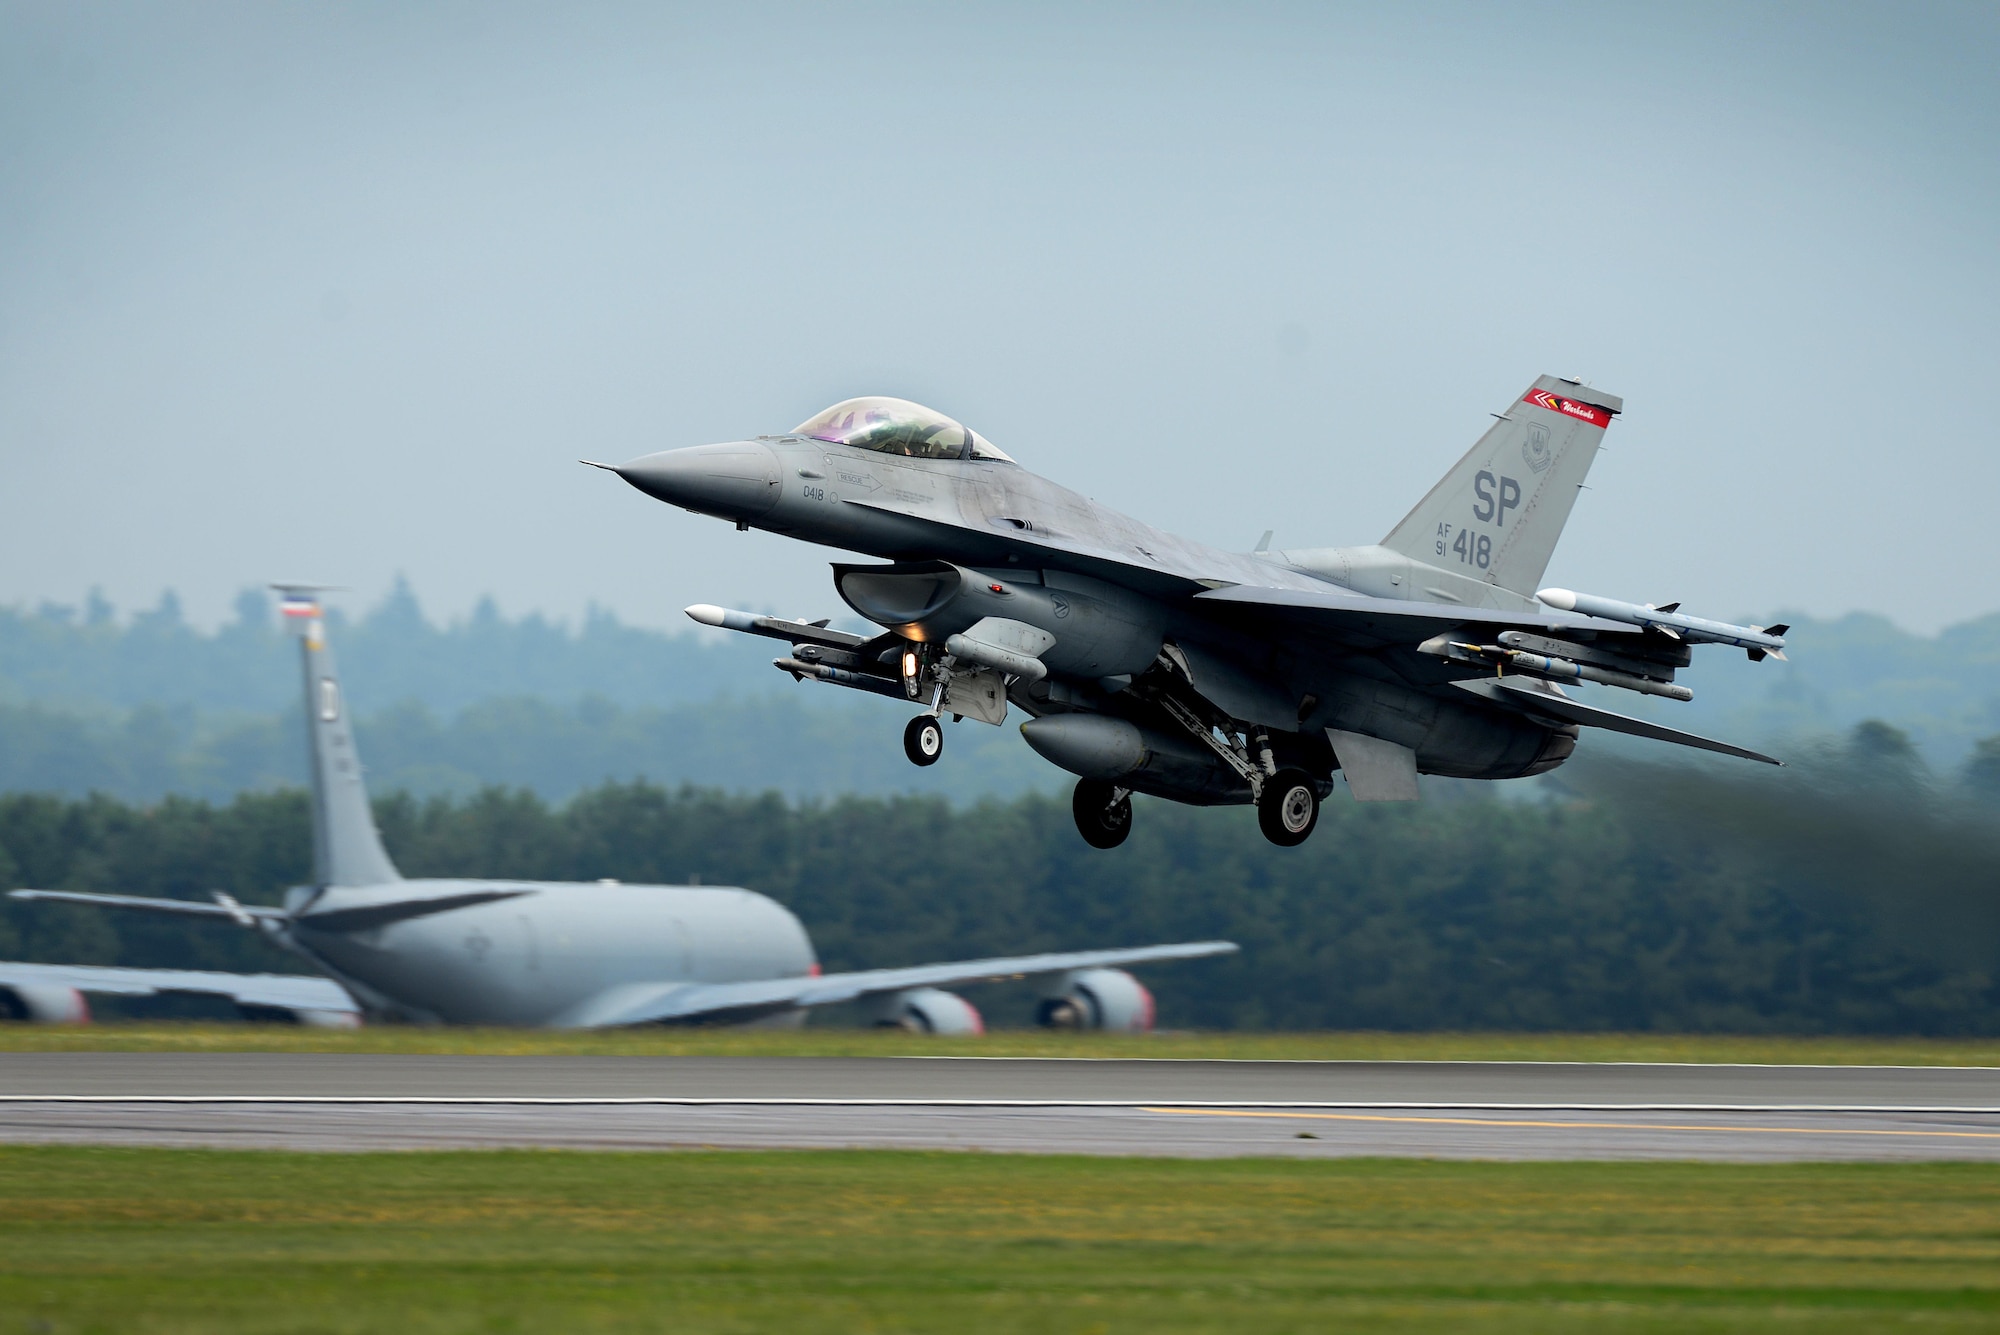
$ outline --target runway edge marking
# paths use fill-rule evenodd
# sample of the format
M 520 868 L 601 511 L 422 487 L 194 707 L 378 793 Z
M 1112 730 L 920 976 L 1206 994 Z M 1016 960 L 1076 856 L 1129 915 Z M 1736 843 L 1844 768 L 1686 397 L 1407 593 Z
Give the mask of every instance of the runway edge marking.
M 1084 1057 L 959 1054 L 903 1054 L 858 1058 L 789 1057 L 757 1060 L 862 1060 L 1108 1064 L 1122 1063 L 1168 1065 L 1172 1064 L 1432 1067 L 1436 1066 L 1705 1069 L 1727 1070 L 1948 1072 L 1953 1071 L 2000 1073 L 2000 1065 L 1735 1062 L 1680 1062 L 1623 1060 L 1438 1058 L 1316 1058 L 1097 1056 Z
M 1137 1111 L 1166 1115 L 1319 1120 L 1378 1123 L 1553 1129 L 1599 1129 L 1629 1131 L 1716 1132 L 1735 1134 L 1772 1134 L 2000 1139 L 2000 1131 L 1973 1131 L 1891 1128 L 1730 1126 L 1632 1122 L 1541 1121 L 1518 1119 L 1455 1117 L 1394 1116 L 1376 1114 L 1211 1108 L 1190 1106 L 1150 1106 Z
M 1786 1104 L 1659 1103 L 1343 1101 L 932 1098 L 842 1098 L 726 1096 L 543 1096 L 485 1095 L 133 1094 L 0 1093 L 0 1105 L 51 1104 L 273 1105 L 558 1106 L 710 1106 L 825 1107 L 1104 1108 L 1152 1111 L 1169 1106 L 1195 1110 L 1366 1111 L 1606 1112 L 1829 1113 L 2000 1116 L 2000 1106 L 1968 1105 Z

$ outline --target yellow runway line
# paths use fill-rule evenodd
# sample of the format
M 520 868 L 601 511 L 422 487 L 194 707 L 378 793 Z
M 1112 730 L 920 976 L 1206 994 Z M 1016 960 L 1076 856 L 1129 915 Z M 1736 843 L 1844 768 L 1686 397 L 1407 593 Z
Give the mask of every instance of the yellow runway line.
M 1775 1134 L 1846 1135 L 2000 1139 L 2000 1131 L 1972 1131 L 1820 1128 L 1525 1120 L 1490 1118 L 1403 1116 L 1376 1114 L 1214 1109 L 1158 1106 L 1142 1107 L 1140 1111 L 1169 1115 L 1249 1118 L 1328 1120 L 1360 1122 L 1566 1129 L 1605 1129 L 1646 1131 L 1723 1132 L 1751 1132 Z

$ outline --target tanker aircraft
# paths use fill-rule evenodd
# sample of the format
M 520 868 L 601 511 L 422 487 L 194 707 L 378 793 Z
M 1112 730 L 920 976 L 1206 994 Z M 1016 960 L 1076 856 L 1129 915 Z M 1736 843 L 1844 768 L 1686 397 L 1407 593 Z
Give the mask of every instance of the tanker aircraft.
M 1228 954 L 1238 947 L 1223 941 L 1021 956 L 823 975 L 803 924 L 781 904 L 744 888 L 593 883 L 403 879 L 388 858 L 374 823 L 315 589 L 281 585 L 284 612 L 301 637 L 313 790 L 314 884 L 290 890 L 283 908 L 247 905 L 217 891 L 212 902 L 46 890 L 15 890 L 11 897 L 232 921 L 306 958 L 324 977 L 0 963 L 0 1017 L 58 1022 L 88 1019 L 83 993 L 211 996 L 231 1000 L 247 1017 L 351 1027 L 365 1012 L 414 1022 L 580 1028 L 674 1022 L 797 1025 L 811 1007 L 854 1001 L 872 1024 L 960 1035 L 984 1030 L 976 1008 L 945 987 L 1027 977 L 1040 992 L 1037 1017 L 1046 1027 L 1142 1030 L 1153 1025 L 1154 999 L 1123 966 Z
M 1772 757 L 1582 703 L 1562 688 L 1583 681 L 1685 701 L 1692 693 L 1672 680 L 1696 644 L 1723 644 L 1782 659 L 1786 626 L 1744 627 L 1538 585 L 1598 447 L 1623 400 L 1571 380 L 1539 377 L 1380 544 L 1336 547 L 1229 553 L 1144 525 L 1027 470 L 972 429 L 918 404 L 885 396 L 847 399 L 782 434 L 663 451 L 606 467 L 649 496 L 701 514 L 890 562 L 832 566 L 838 595 L 882 634 L 843 634 L 826 621 L 785 620 L 699 604 L 686 610 L 698 622 L 790 642 L 776 666 L 792 675 L 916 703 L 903 740 L 913 763 L 932 765 L 943 751 L 943 716 L 1000 725 L 1018 707 L 1028 745 L 1078 778 L 1072 806 L 1083 839 L 1105 849 L 1128 837 L 1135 791 L 1194 805 L 1252 804 L 1270 841 L 1295 846 L 1310 836 L 1339 771 L 1357 801 L 1416 799 L 1419 773 L 1495 780 L 1547 773 L 1573 753 L 1580 727 L 1595 727 L 1774 764 Z

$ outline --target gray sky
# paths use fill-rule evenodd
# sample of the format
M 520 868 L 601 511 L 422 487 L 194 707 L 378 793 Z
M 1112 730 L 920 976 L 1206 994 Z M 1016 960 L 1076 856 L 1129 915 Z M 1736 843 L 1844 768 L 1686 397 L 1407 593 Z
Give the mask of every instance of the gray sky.
M 880 7 L 0 3 L 0 601 L 77 600 L 93 584 L 128 606 L 177 587 L 198 620 L 219 619 L 240 586 L 278 576 L 348 584 L 367 602 L 405 571 L 434 612 L 461 612 L 488 591 L 508 610 L 574 615 L 593 599 L 638 622 L 673 626 L 693 600 L 834 613 L 825 552 L 668 509 L 575 462 L 785 429 L 843 396 L 895 393 L 955 414 L 1031 467 L 1159 525 L 1241 550 L 1271 527 L 1281 547 L 1376 541 L 1537 373 L 1573 375 L 1627 397 L 1549 581 L 1713 614 L 1878 609 L 1919 630 L 2000 608 L 1994 387 L 2000 337 L 2000 10 L 1990 5 L 1561 5 Z

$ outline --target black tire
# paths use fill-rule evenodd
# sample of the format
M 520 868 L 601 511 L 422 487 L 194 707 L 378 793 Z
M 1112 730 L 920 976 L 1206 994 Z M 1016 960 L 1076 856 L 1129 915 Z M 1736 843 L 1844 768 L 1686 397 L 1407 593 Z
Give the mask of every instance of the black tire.
M 1130 833 L 1132 822 L 1132 806 L 1129 792 L 1113 801 L 1114 785 L 1103 781 L 1083 779 L 1076 784 L 1073 796 L 1073 815 L 1080 834 L 1091 847 L 1102 849 L 1114 848 L 1124 843 Z
M 1258 804 L 1259 824 L 1266 838 L 1276 845 L 1290 847 L 1302 844 L 1312 833 L 1318 820 L 1320 803 L 1316 783 L 1306 771 L 1287 767 L 1265 780 Z
M 903 740 L 906 755 L 911 762 L 919 766 L 928 766 L 936 763 L 942 754 L 944 738 L 940 719 L 931 715 L 921 715 L 912 719 L 906 727 Z

